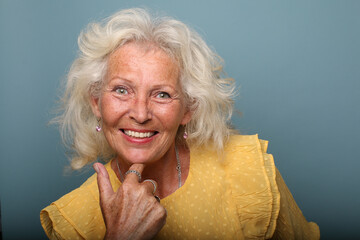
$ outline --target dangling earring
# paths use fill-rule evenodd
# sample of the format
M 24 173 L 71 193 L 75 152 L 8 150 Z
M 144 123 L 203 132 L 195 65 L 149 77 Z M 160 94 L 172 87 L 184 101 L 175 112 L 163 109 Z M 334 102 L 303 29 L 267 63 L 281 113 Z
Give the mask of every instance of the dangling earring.
M 188 135 L 186 131 L 184 131 L 183 138 L 186 140 L 188 137 Z
M 96 127 L 96 131 L 99 132 L 102 130 L 102 129 L 100 125 L 101 118 L 100 117 L 97 121 L 98 123 Z

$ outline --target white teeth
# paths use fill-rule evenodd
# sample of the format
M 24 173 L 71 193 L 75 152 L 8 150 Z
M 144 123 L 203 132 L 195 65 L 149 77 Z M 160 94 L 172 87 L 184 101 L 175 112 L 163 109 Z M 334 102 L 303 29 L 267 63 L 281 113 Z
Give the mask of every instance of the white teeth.
M 139 138 L 146 138 L 150 137 L 154 135 L 154 132 L 145 132 L 147 133 L 141 132 L 137 132 L 129 130 L 125 130 L 124 133 L 129 136 Z

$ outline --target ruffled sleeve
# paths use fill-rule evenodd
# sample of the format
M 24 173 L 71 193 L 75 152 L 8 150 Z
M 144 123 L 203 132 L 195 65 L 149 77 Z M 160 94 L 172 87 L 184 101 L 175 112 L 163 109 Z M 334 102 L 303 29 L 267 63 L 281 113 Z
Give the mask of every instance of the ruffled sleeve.
M 68 221 L 66 219 L 61 213 L 59 209 L 54 205 L 50 205 L 41 211 L 40 216 L 41 225 L 42 225 L 45 232 L 49 239 L 84 239 L 76 230 L 72 224 Z
M 50 239 L 103 239 L 105 232 L 105 226 L 99 204 L 96 181 L 96 174 L 87 180 L 81 187 L 69 193 L 42 210 L 40 216 L 41 223 L 47 235 Z
M 231 193 L 236 206 L 237 211 L 244 235 L 246 239 L 259 239 L 270 238 L 273 234 L 276 227 L 276 221 L 280 206 L 280 199 L 278 190 L 275 179 L 275 167 L 271 155 L 265 154 L 267 147 L 267 142 L 258 139 L 257 135 L 251 136 L 233 136 L 227 146 L 226 152 L 227 152 L 226 160 L 229 176 L 231 188 Z
M 280 193 L 280 209 L 279 214 L 277 220 L 277 224 L 275 232 L 272 239 L 281 239 L 285 240 L 294 239 L 304 239 L 309 240 L 316 239 L 320 239 L 320 233 L 319 228 L 317 224 L 313 222 L 307 222 L 301 211 L 297 205 L 292 195 L 287 187 L 278 170 L 276 170 L 276 182 L 278 186 Z
M 226 161 L 227 170 L 231 188 L 231 194 L 234 201 L 244 235 L 246 239 L 269 239 L 273 237 L 281 239 L 318 239 L 319 235 L 317 225 L 313 223 L 308 223 L 297 206 L 276 168 L 274 162 L 272 155 L 266 153 L 268 142 L 263 140 L 258 139 L 258 135 L 250 136 L 233 136 L 230 141 L 226 149 L 227 154 Z M 302 235 L 305 231 L 307 233 Z

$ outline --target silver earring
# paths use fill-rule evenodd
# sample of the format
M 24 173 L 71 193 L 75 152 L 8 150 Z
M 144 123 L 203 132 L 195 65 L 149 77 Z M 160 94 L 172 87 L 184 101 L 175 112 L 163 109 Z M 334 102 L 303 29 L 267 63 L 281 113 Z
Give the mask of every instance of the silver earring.
M 101 128 L 100 124 L 101 118 L 100 118 L 96 121 L 98 122 L 96 127 L 96 131 L 99 132 L 103 129 Z

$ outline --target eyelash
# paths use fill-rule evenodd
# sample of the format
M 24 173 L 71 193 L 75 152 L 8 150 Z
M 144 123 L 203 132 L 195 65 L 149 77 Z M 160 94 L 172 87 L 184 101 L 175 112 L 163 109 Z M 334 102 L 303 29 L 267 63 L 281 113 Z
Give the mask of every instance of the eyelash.
M 158 92 L 156 96 L 158 97 L 159 95 L 159 98 L 166 99 L 167 99 L 171 98 L 170 94 L 166 92 L 159 92 L 159 94 Z M 167 95 L 167 97 L 160 97 L 160 95 Z
M 115 92 L 121 95 L 129 93 L 128 92 L 128 91 L 125 87 L 121 86 L 117 86 L 112 90 Z M 126 91 L 126 93 L 124 92 L 120 93 L 122 92 L 118 92 L 118 90 L 122 90 Z

